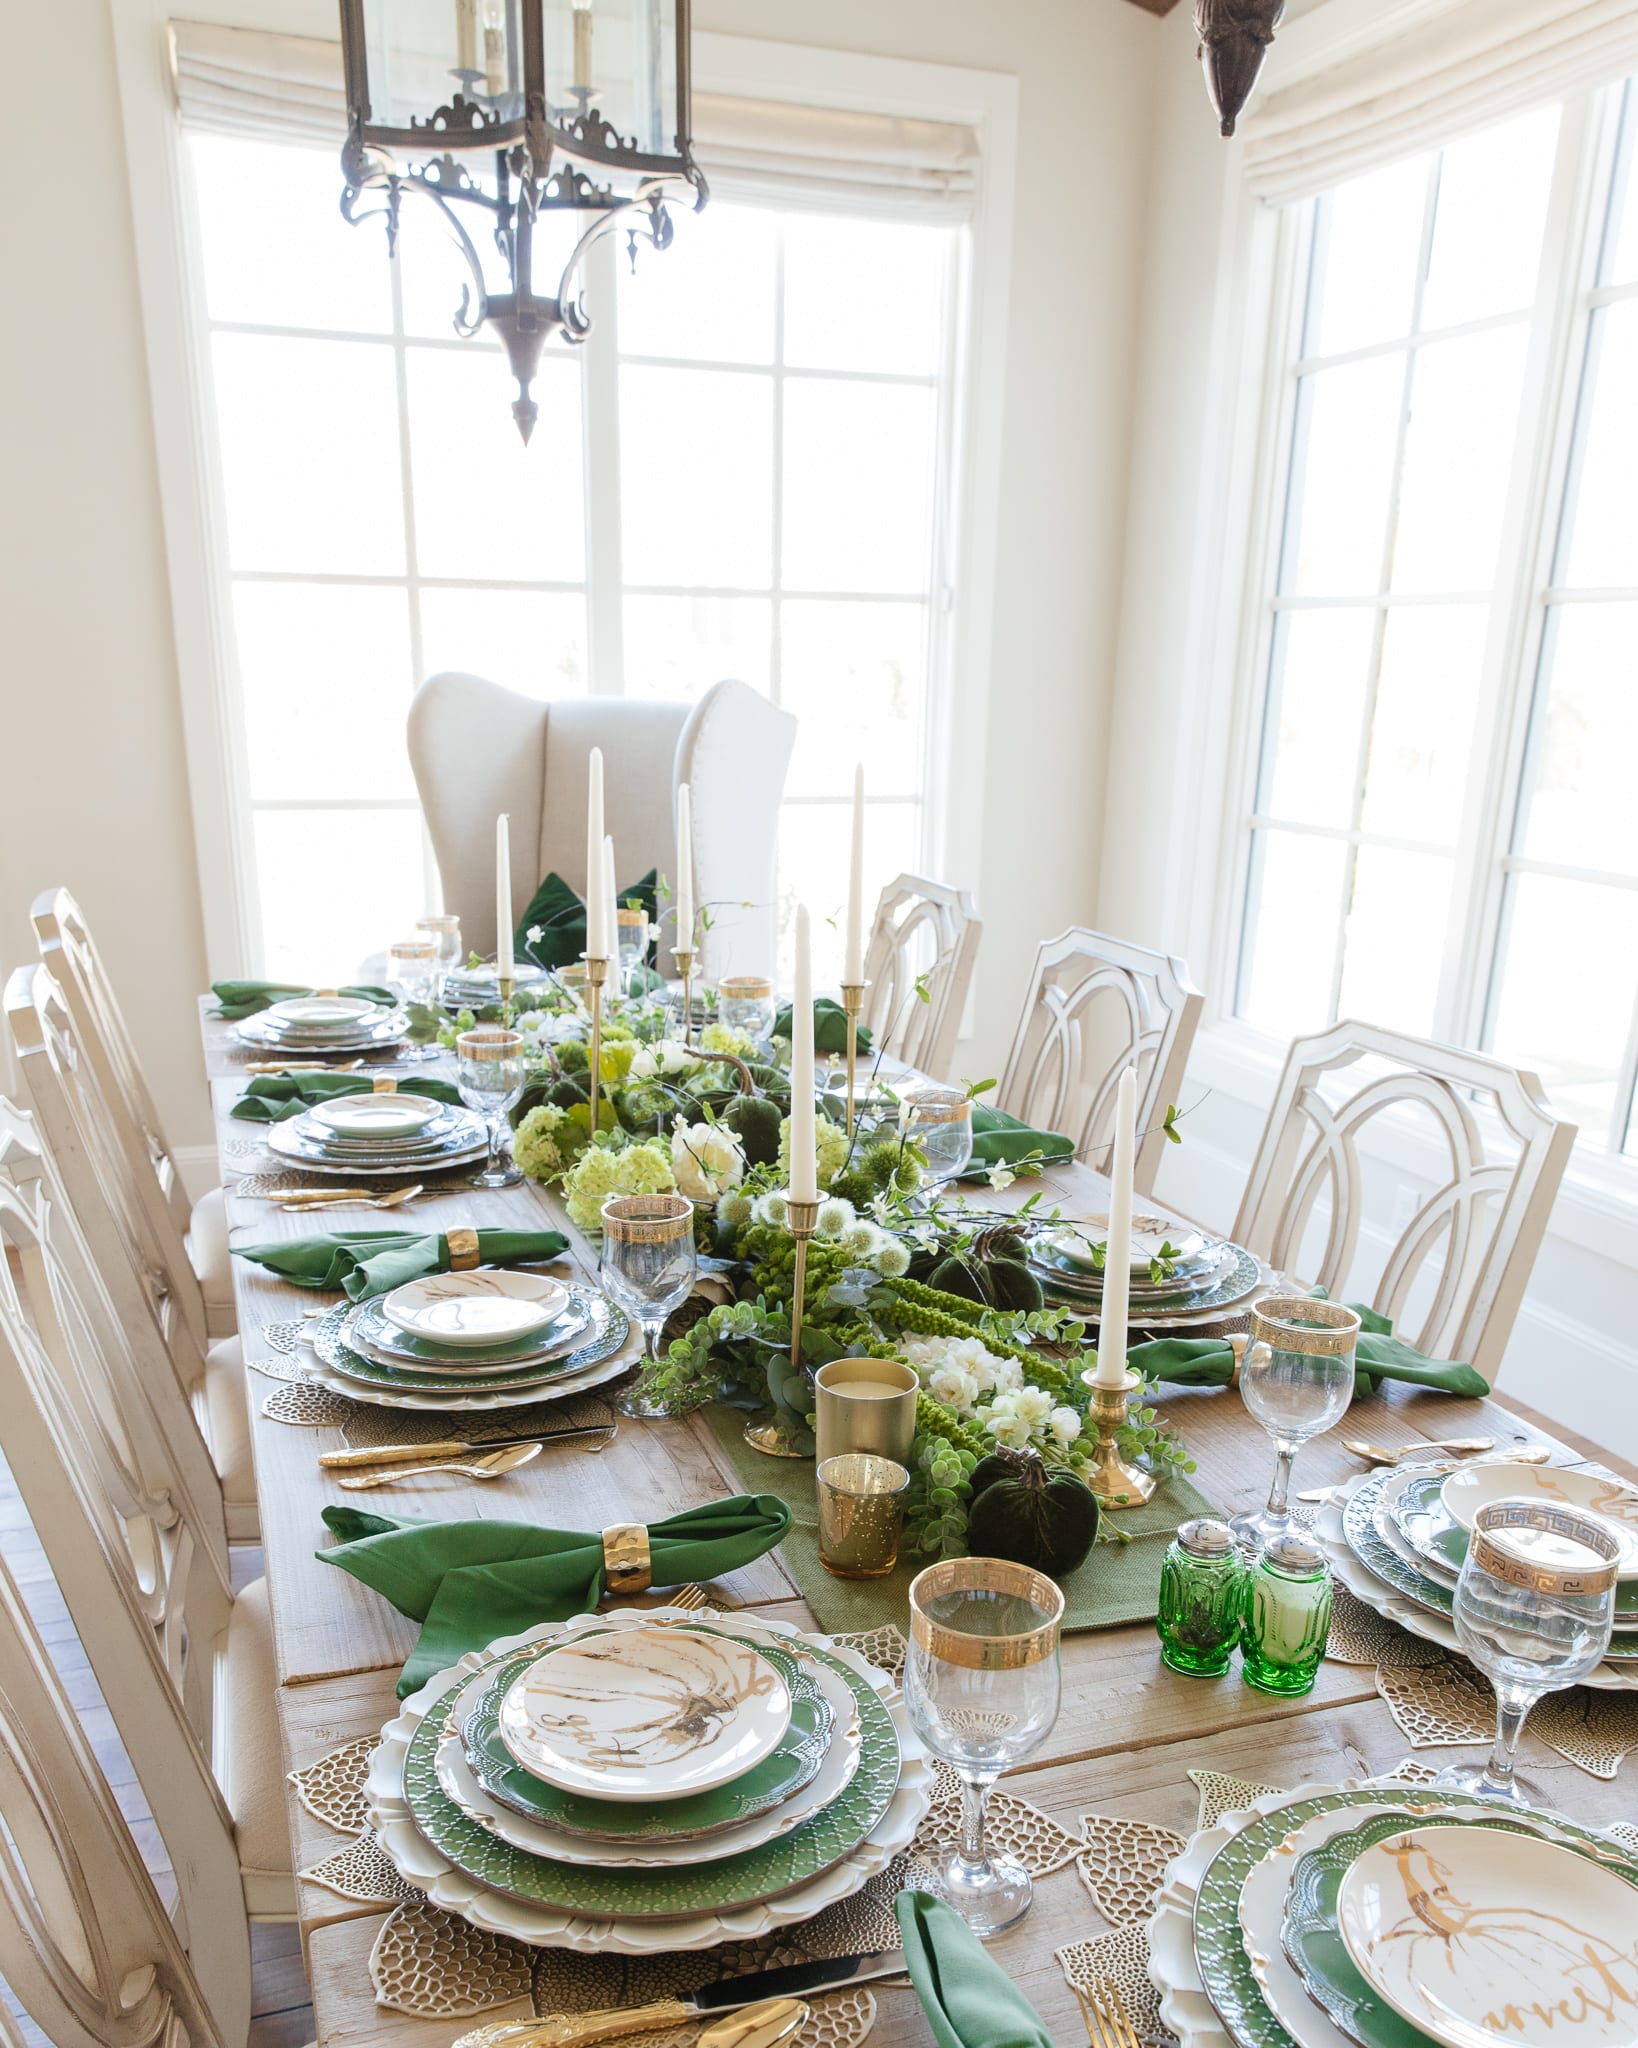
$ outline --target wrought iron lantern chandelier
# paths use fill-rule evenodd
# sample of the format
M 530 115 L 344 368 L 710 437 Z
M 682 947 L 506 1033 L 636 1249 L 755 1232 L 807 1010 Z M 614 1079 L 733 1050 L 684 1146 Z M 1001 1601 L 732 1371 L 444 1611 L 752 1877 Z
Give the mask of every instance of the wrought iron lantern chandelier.
M 488 326 L 503 340 L 519 390 L 512 411 L 526 442 L 538 415 L 531 389 L 545 340 L 556 331 L 572 344 L 590 332 L 583 297 L 583 257 L 593 241 L 619 224 L 627 228 L 633 258 L 640 240 L 663 250 L 673 238 L 667 195 L 704 206 L 708 188 L 692 157 L 690 107 L 690 0 L 340 0 L 348 118 L 341 211 L 350 222 L 383 213 L 392 252 L 404 193 L 419 194 L 439 210 L 471 273 L 453 323 L 463 336 Z M 585 219 L 551 297 L 534 289 L 535 232 L 547 217 L 561 214 Z M 486 210 L 511 288 L 492 291 L 463 211 Z

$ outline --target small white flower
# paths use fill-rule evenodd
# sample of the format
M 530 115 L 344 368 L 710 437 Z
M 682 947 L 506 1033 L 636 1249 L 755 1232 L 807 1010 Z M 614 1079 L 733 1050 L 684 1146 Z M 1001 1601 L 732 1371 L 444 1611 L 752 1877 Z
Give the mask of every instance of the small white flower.
M 881 1243 L 882 1233 L 866 1219 L 855 1219 L 843 1235 L 843 1245 L 851 1257 L 860 1260 L 868 1260 L 873 1258 Z
M 1023 1386 L 1009 1396 L 1015 1411 L 1025 1421 L 1033 1432 L 1045 1424 L 1054 1406 L 1051 1395 L 1039 1388 L 1032 1386 Z
M 978 1389 L 971 1374 L 954 1365 L 946 1364 L 935 1369 L 928 1382 L 928 1390 L 933 1398 L 960 1415 L 969 1415 L 976 1404 Z
M 877 1268 L 885 1277 L 892 1278 L 902 1277 L 908 1270 L 911 1255 L 906 1247 L 893 1237 L 887 1236 L 876 1252 L 874 1262 Z
M 1047 1427 L 1059 1446 L 1066 1449 L 1080 1437 L 1082 1426 L 1081 1419 L 1074 1410 L 1065 1405 L 1053 1409 L 1047 1420 Z
M 775 1229 L 783 1229 L 788 1226 L 789 1214 L 788 1201 L 783 1192 L 768 1191 L 757 1199 L 753 1212 L 757 1221 Z
M 1004 1162 L 997 1162 L 989 1168 L 986 1176 L 992 1190 L 1001 1191 L 1012 1185 L 1017 1176 L 1013 1169 Z
M 998 1404 L 984 1417 L 984 1426 L 997 1442 L 1014 1449 L 1022 1449 L 1028 1446 L 1030 1434 L 1029 1425 L 1020 1416 L 1004 1410 L 998 1412 Z
M 731 1228 L 737 1228 L 749 1220 L 752 1213 L 752 1201 L 742 1193 L 731 1193 L 722 1197 L 718 1204 L 718 1217 Z
M 532 925 L 526 932 L 526 941 L 531 946 L 537 945 L 543 936 L 543 928 L 539 925 Z
M 640 1046 L 634 1056 L 629 1072 L 633 1079 L 652 1079 L 662 1075 L 674 1075 L 695 1064 L 687 1048 L 676 1041 L 662 1039 L 652 1044 Z
M 714 1200 L 718 1194 L 736 1186 L 745 1174 L 745 1159 L 738 1136 L 725 1126 L 700 1123 L 690 1125 L 680 1114 L 675 1121 L 671 1148 L 672 1168 L 679 1192 L 695 1200 Z
M 816 1235 L 832 1239 L 845 1238 L 855 1222 L 855 1211 L 852 1203 L 843 1198 L 832 1197 L 822 1202 L 819 1207 L 816 1220 Z

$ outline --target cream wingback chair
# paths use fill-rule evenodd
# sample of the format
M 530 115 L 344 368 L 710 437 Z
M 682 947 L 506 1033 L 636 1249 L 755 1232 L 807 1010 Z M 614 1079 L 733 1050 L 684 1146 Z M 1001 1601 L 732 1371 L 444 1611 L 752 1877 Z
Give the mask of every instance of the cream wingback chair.
M 615 841 L 618 887 L 654 869 L 675 880 L 675 788 L 686 781 L 692 788 L 696 900 L 712 912 L 705 962 L 711 975 L 773 972 L 775 947 L 775 878 L 778 816 L 797 722 L 742 682 L 719 681 L 693 705 L 601 697 L 541 702 L 474 676 L 448 672 L 427 679 L 410 705 L 407 745 L 440 872 L 446 908 L 461 918 L 463 944 L 488 954 L 495 945 L 494 833 L 497 814 L 509 813 L 513 901 L 520 916 L 544 876 L 552 870 L 585 895 L 587 757 L 596 746 L 604 755 L 606 828 Z M 662 934 L 662 965 L 670 966 L 670 923 Z

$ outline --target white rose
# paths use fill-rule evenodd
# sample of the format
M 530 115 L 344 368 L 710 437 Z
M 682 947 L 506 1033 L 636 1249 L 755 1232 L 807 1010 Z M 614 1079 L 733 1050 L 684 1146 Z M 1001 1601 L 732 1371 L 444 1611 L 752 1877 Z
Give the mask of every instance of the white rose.
M 1081 1419 L 1074 1410 L 1065 1405 L 1053 1409 L 1047 1420 L 1048 1429 L 1060 1447 L 1067 1448 L 1079 1438 L 1082 1426 Z
M 629 1078 L 635 1080 L 646 1080 L 654 1078 L 659 1073 L 659 1065 L 653 1048 L 645 1044 L 637 1048 L 628 1071 Z
M 693 1067 L 695 1062 L 688 1048 L 679 1042 L 663 1038 L 654 1049 L 658 1055 L 662 1072 L 669 1075 L 685 1071 Z
M 1030 1433 L 1028 1425 L 1021 1416 L 1001 1408 L 997 1405 L 985 1419 L 985 1426 L 997 1442 L 1014 1449 L 1027 1448 Z
M 1047 1392 L 1032 1386 L 1024 1386 L 1011 1396 L 1015 1412 L 1022 1416 L 1033 1430 L 1045 1423 L 1054 1406 L 1052 1398 Z
M 929 1390 L 936 1401 L 960 1414 L 969 1414 L 976 1401 L 978 1390 L 971 1374 L 952 1364 L 944 1364 L 934 1369 L 929 1380 Z
M 745 1159 L 737 1136 L 724 1126 L 700 1123 L 690 1125 L 680 1116 L 674 1128 L 671 1151 L 673 1172 L 679 1192 L 692 1199 L 709 1201 L 737 1185 L 745 1174 Z

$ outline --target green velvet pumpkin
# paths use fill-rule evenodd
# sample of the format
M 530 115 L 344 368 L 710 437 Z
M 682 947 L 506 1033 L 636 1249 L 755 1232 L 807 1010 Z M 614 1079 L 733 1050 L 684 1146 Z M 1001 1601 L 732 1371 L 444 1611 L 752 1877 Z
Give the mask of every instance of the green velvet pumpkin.
M 1050 1468 L 1034 1450 L 1014 1451 L 1003 1448 L 981 1459 L 971 1477 L 967 1540 L 969 1554 L 998 1557 L 1023 1564 L 1060 1580 L 1086 1560 L 1095 1542 L 1099 1523 L 1099 1503 L 1080 1478 L 1062 1468 Z
M 777 1106 L 765 1097 L 738 1094 L 721 1109 L 719 1120 L 739 1137 L 748 1166 L 774 1165 L 779 1158 L 781 1116 Z

